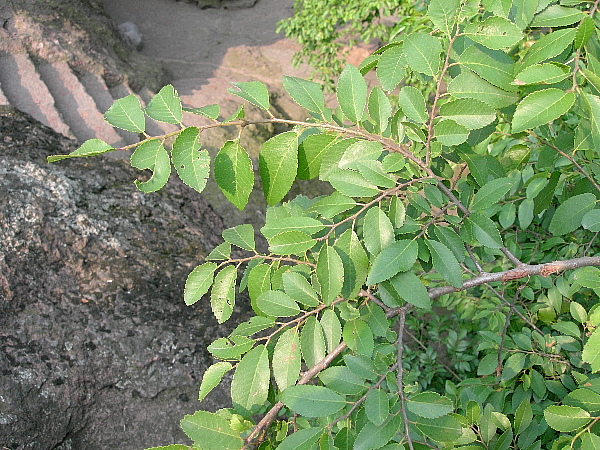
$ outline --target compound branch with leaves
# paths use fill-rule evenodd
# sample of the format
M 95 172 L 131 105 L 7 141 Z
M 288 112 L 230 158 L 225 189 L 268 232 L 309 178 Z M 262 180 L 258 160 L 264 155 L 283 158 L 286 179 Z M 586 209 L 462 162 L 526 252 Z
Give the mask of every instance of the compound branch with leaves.
M 347 64 L 336 83 L 336 107 L 327 104 L 320 84 L 298 78 L 284 77 L 284 89 L 306 112 L 306 121 L 283 120 L 271 114 L 268 88 L 259 81 L 236 83 L 230 91 L 266 113 L 262 117 L 246 118 L 242 107 L 230 118 L 220 121 L 218 105 L 184 109 L 173 86 L 165 86 L 143 110 L 135 95 L 117 100 L 104 117 L 113 126 L 145 135 L 131 157 L 131 166 L 153 172 L 149 180 L 135 183 L 145 193 L 163 188 L 174 168 L 183 182 L 201 193 L 212 167 L 218 187 L 232 204 L 243 210 L 254 187 L 253 162 L 237 139 L 225 142 L 213 161 L 206 150 L 201 150 L 200 137 L 212 128 L 283 123 L 290 127 L 263 144 L 258 161 L 260 179 L 268 207 L 262 233 L 269 250 L 258 251 L 253 226 L 244 223 L 222 232 L 223 240 L 189 275 L 183 297 L 187 305 L 209 300 L 219 324 L 230 319 L 238 292 L 247 290 L 254 315 L 208 347 L 216 361 L 205 373 L 198 393 L 201 400 L 230 373 L 232 406 L 215 412 L 199 411 L 180 422 L 197 449 L 410 449 L 449 448 L 478 449 L 591 449 L 600 448 L 600 308 L 600 258 L 596 239 L 600 228 L 600 160 L 600 46 L 596 13 L 599 2 L 532 0 L 431 0 L 419 30 L 397 36 L 356 67 Z M 285 198 L 296 179 L 317 179 L 330 183 L 333 193 L 316 197 Z M 49 157 L 50 161 L 120 150 L 94 138 L 69 155 Z M 145 117 L 179 126 L 179 130 L 163 137 L 145 134 Z M 206 115 L 214 123 L 197 127 L 184 125 L 184 113 Z M 364 76 L 374 71 L 378 85 L 369 88 Z M 183 444 L 160 449 L 188 449 Z

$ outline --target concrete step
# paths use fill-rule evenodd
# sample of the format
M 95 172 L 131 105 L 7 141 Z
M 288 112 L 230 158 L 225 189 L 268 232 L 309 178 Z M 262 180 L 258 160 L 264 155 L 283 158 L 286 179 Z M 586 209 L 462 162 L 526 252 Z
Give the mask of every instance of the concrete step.
M 58 61 L 50 63 L 42 63 L 37 68 L 41 79 L 47 86 L 54 99 L 57 108 L 77 139 L 82 142 L 89 139 L 96 138 L 101 139 L 115 147 L 121 147 L 127 145 L 126 141 L 116 132 L 114 128 L 104 121 L 93 98 L 88 94 L 83 85 L 71 70 L 67 63 Z
M 8 99 L 7 99 L 2 90 L 2 86 L 0 82 L 0 105 L 8 105 L 9 103 Z
M 68 137 L 75 137 L 65 122 L 56 107 L 54 98 L 38 73 L 34 64 L 26 53 L 20 53 L 0 57 L 0 84 L 9 104 L 29 114 L 41 122 Z
M 93 99 L 100 113 L 105 113 L 113 103 L 114 100 L 103 79 L 98 75 L 87 71 L 83 76 L 79 77 L 79 80 L 87 92 Z M 136 143 L 140 141 L 138 134 L 121 129 L 115 128 L 115 130 L 128 145 Z

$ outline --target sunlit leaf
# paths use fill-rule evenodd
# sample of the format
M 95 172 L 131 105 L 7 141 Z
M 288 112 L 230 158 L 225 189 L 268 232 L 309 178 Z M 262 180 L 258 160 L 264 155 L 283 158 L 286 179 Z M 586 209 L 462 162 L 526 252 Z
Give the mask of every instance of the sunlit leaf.
M 244 209 L 248 201 L 249 196 L 254 184 L 254 173 L 252 169 L 252 163 L 249 156 L 237 142 L 233 141 L 227 141 L 222 147 L 216 156 L 214 162 L 214 173 L 217 184 L 227 199 L 240 210 Z
M 264 143 L 259 156 L 259 169 L 263 187 L 264 194 L 268 204 L 272 206 L 282 200 L 291 187 L 296 176 L 298 164 L 297 139 L 297 134 L 294 132 L 285 132 L 270 139 Z
M 172 85 L 166 85 L 151 99 L 144 111 L 149 117 L 157 121 L 172 124 L 181 124 L 182 116 L 182 106 L 178 94 Z
M 240 407 L 247 411 L 253 412 L 263 405 L 267 399 L 270 382 L 270 372 L 268 355 L 268 351 L 264 345 L 258 345 L 247 353 L 237 365 L 231 385 L 231 397 L 235 408 Z
M 253 81 L 249 82 L 232 82 L 235 88 L 228 88 L 228 92 L 244 99 L 261 109 L 268 110 L 270 106 L 268 90 L 264 84 L 258 81 Z
M 152 177 L 148 181 L 142 182 L 135 180 L 134 182 L 139 190 L 146 193 L 158 191 L 165 186 L 170 176 L 171 170 L 171 163 L 168 154 L 160 140 L 156 139 L 151 139 L 140 144 L 131 156 L 130 160 L 131 166 L 140 169 L 149 169 L 153 171 Z
M 186 415 L 181 421 L 181 426 L 186 435 L 195 442 L 202 443 L 203 448 L 207 450 L 236 450 L 241 449 L 243 445 L 243 441 L 238 432 L 234 431 L 230 426 L 227 420 L 214 413 L 203 411 L 197 411 L 192 415 Z
M 145 130 L 145 119 L 139 99 L 133 94 L 132 94 L 117 100 L 113 104 L 106 112 L 103 117 L 112 126 L 136 133 L 143 133 Z

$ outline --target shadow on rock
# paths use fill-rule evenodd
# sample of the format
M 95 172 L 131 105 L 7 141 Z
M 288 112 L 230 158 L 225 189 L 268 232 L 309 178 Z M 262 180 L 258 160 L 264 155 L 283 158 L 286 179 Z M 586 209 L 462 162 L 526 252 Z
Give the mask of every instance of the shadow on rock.
M 75 144 L 12 108 L 0 107 L 0 386 L 0 445 L 12 449 L 136 449 L 176 442 L 188 442 L 179 428 L 179 419 L 198 409 L 197 392 L 202 373 L 212 362 L 205 346 L 228 331 L 216 324 L 206 300 L 188 308 L 183 304 L 182 293 L 187 274 L 219 240 L 223 222 L 201 196 L 174 180 L 161 192 L 147 195 L 138 192 L 131 181 L 138 175 L 125 162 L 101 157 L 48 164 L 45 156 L 73 151 Z M 213 393 L 202 407 L 211 410 L 227 405 L 227 394 L 222 390 Z

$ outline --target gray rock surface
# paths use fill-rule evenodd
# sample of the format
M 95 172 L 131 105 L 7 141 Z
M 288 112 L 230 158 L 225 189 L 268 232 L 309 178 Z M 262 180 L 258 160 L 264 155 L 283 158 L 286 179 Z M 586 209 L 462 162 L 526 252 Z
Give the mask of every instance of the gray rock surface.
M 202 197 L 175 180 L 159 193 L 143 194 L 137 191 L 131 180 L 148 174 L 133 171 L 124 161 L 103 157 L 46 163 L 46 155 L 71 152 L 76 144 L 11 107 L 0 107 L 0 387 L 0 449 L 137 449 L 176 442 L 189 443 L 178 427 L 181 417 L 201 408 L 196 399 L 201 375 L 212 362 L 205 346 L 227 332 L 215 322 L 205 299 L 192 307 L 184 306 L 182 292 L 186 276 L 208 250 L 218 243 L 222 222 Z M 226 393 L 221 390 L 212 393 L 201 407 L 214 410 L 226 404 Z

